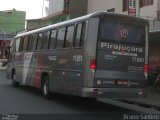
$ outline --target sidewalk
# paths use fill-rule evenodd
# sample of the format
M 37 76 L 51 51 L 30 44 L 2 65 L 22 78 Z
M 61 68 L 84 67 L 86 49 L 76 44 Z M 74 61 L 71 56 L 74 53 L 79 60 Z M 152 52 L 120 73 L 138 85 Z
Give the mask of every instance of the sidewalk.
M 0 67 L 0 71 L 6 71 L 6 68 L 8 67 Z
M 148 94 L 147 98 L 143 99 L 139 98 L 140 99 L 122 99 L 121 101 L 133 104 L 137 104 L 144 107 L 148 108 L 152 108 L 156 109 L 160 111 L 160 89 L 156 89 L 150 88 L 148 90 Z
M 3 66 L 2 64 L 4 63 L 0 62 L 0 72 L 2 70 L 6 70 L 7 66 L 8 65 Z

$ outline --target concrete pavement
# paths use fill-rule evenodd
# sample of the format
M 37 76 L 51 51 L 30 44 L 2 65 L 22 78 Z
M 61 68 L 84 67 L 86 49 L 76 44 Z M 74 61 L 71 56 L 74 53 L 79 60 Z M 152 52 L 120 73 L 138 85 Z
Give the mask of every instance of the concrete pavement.
M 143 99 L 142 98 L 136 99 L 120 99 L 120 101 L 132 104 L 136 104 L 143 107 L 156 109 L 156 110 L 160 111 L 160 89 L 150 88 L 148 88 L 148 94 L 147 98 Z

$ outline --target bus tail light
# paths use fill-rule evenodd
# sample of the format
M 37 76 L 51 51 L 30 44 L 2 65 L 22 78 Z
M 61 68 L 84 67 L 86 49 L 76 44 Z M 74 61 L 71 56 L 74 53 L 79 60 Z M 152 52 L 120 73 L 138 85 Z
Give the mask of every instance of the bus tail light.
M 96 69 L 96 64 L 95 59 L 91 59 L 90 62 L 90 69 Z
M 148 73 L 149 72 L 148 69 L 148 64 L 144 64 L 144 73 Z
M 149 64 L 144 64 L 144 74 L 147 80 L 149 70 L 148 65 Z

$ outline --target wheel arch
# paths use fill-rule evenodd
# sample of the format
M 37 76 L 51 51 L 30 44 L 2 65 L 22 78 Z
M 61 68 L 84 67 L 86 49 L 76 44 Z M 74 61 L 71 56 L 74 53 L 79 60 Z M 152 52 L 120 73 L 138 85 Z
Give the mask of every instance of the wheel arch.
M 47 76 L 49 77 L 49 73 L 45 72 L 42 72 L 41 74 L 40 81 L 40 85 L 39 83 L 41 89 L 42 87 L 42 85 L 44 81 L 43 79 L 46 75 Z

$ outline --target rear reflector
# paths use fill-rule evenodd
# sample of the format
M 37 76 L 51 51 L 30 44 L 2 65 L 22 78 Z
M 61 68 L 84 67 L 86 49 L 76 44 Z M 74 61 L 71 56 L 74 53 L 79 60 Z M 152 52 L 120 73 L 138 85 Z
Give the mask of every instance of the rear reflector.
M 95 59 L 91 59 L 90 62 L 90 69 L 96 69 L 96 64 Z

